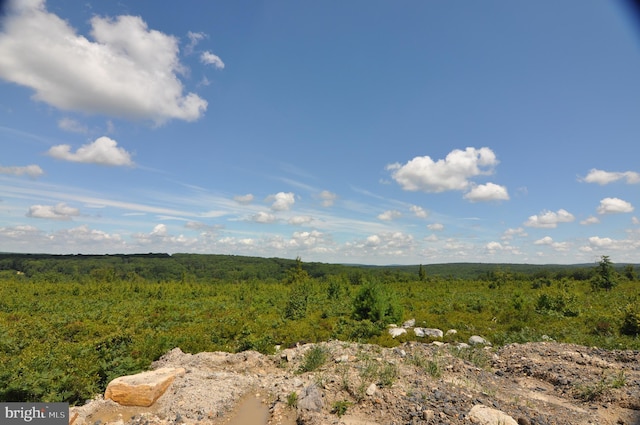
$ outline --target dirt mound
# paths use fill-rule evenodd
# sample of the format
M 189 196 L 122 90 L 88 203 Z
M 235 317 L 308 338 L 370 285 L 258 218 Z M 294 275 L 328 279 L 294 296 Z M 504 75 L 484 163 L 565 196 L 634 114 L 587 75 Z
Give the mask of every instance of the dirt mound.
M 250 409 L 244 400 L 260 400 L 267 414 L 256 423 L 287 424 L 297 423 L 363 425 L 372 424 L 470 424 L 469 413 L 474 406 L 481 405 L 504 413 L 520 424 L 557 425 L 594 424 L 617 424 L 640 425 L 640 351 L 610 351 L 573 345 L 548 342 L 508 345 L 498 349 L 460 347 L 449 344 L 428 344 L 409 342 L 395 348 L 332 341 L 324 343 L 303 345 L 268 356 L 255 352 L 186 354 L 175 348 L 152 365 L 154 369 L 162 367 L 181 367 L 187 370 L 150 408 L 123 407 L 100 397 L 73 410 L 78 414 L 75 425 L 89 425 L 114 423 L 135 425 L 218 424 L 228 423 L 239 409 Z M 315 393 L 316 400 L 304 399 Z

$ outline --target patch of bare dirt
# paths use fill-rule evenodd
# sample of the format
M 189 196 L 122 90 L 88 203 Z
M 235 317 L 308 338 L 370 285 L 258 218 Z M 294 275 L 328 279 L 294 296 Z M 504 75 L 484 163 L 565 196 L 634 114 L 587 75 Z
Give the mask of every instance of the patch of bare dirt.
M 126 408 L 99 397 L 84 406 L 73 408 L 78 415 L 74 425 L 170 425 L 185 424 L 220 425 L 234 420 L 241 410 L 248 409 L 247 398 L 260 401 L 268 414 L 258 422 L 275 425 L 308 424 L 380 425 L 385 424 L 470 424 L 469 413 L 473 406 L 482 405 L 504 412 L 521 425 L 627 424 L 640 425 L 640 351 L 611 351 L 553 342 L 513 344 L 498 348 L 460 348 L 454 345 L 439 345 L 410 342 L 395 348 L 331 341 L 325 343 L 304 345 L 269 356 L 250 351 L 241 353 L 201 353 L 193 355 L 174 349 L 152 365 L 154 369 L 167 366 L 185 368 L 187 372 L 176 379 L 166 393 L 149 408 Z M 300 373 L 312 351 L 321 348 L 326 355 L 326 361 L 316 370 Z

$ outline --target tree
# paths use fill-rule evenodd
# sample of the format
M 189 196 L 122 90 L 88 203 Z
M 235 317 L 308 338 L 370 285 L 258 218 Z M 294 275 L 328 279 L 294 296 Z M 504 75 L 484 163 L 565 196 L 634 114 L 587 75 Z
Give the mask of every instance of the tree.
M 426 279 L 426 272 L 422 264 L 420 264 L 418 274 L 420 282 L 421 281 L 425 281 Z
M 633 265 L 631 264 L 627 264 L 624 268 L 624 274 L 627 279 L 631 281 L 636 281 L 638 278 Z
M 608 256 L 602 256 L 595 271 L 595 275 L 592 280 L 592 287 L 595 289 L 604 289 L 608 291 L 617 285 L 616 274 L 612 263 Z
M 400 321 L 402 317 L 403 310 L 396 296 L 389 288 L 377 283 L 370 283 L 365 284 L 358 292 L 353 302 L 353 317 L 357 320 L 366 320 L 383 325 Z

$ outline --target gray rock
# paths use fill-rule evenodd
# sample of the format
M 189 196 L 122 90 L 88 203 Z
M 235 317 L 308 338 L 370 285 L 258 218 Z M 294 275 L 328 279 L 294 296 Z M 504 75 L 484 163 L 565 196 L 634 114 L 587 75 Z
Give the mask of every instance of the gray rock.
M 482 337 L 477 335 L 474 335 L 469 338 L 468 344 L 473 346 L 476 345 L 491 345 L 491 343 Z
M 414 332 L 416 336 L 421 337 L 443 338 L 443 331 L 439 329 L 429 328 L 414 328 Z
M 395 338 L 403 334 L 407 334 L 407 330 L 403 328 L 399 328 L 395 327 L 397 328 L 389 328 L 388 331 L 392 338 Z
M 297 403 L 297 408 L 300 410 L 319 412 L 322 410 L 323 406 L 322 394 L 316 385 L 313 383 L 305 387 Z
M 408 320 L 403 323 L 402 327 L 405 328 L 409 328 L 414 327 L 416 322 L 415 318 Z

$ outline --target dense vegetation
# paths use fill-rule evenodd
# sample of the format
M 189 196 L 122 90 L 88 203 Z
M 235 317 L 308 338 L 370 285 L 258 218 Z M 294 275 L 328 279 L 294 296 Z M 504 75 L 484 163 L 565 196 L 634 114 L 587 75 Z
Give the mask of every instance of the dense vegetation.
M 176 346 L 186 352 L 255 350 L 272 353 L 277 345 L 287 346 L 297 342 L 336 339 L 370 342 L 388 346 L 416 337 L 410 333 L 393 340 L 384 330 L 387 324 L 415 318 L 417 326 L 459 330 L 452 339 L 462 341 L 477 333 L 497 344 L 549 339 L 610 348 L 640 349 L 640 286 L 633 265 L 614 265 L 607 256 L 595 265 L 555 266 L 465 264 L 383 267 L 333 265 L 289 260 L 216 255 L 160 254 L 96 256 L 67 256 L 0 254 L 0 401 L 67 401 L 78 404 L 102 391 L 112 378 L 146 369 L 152 361 Z

